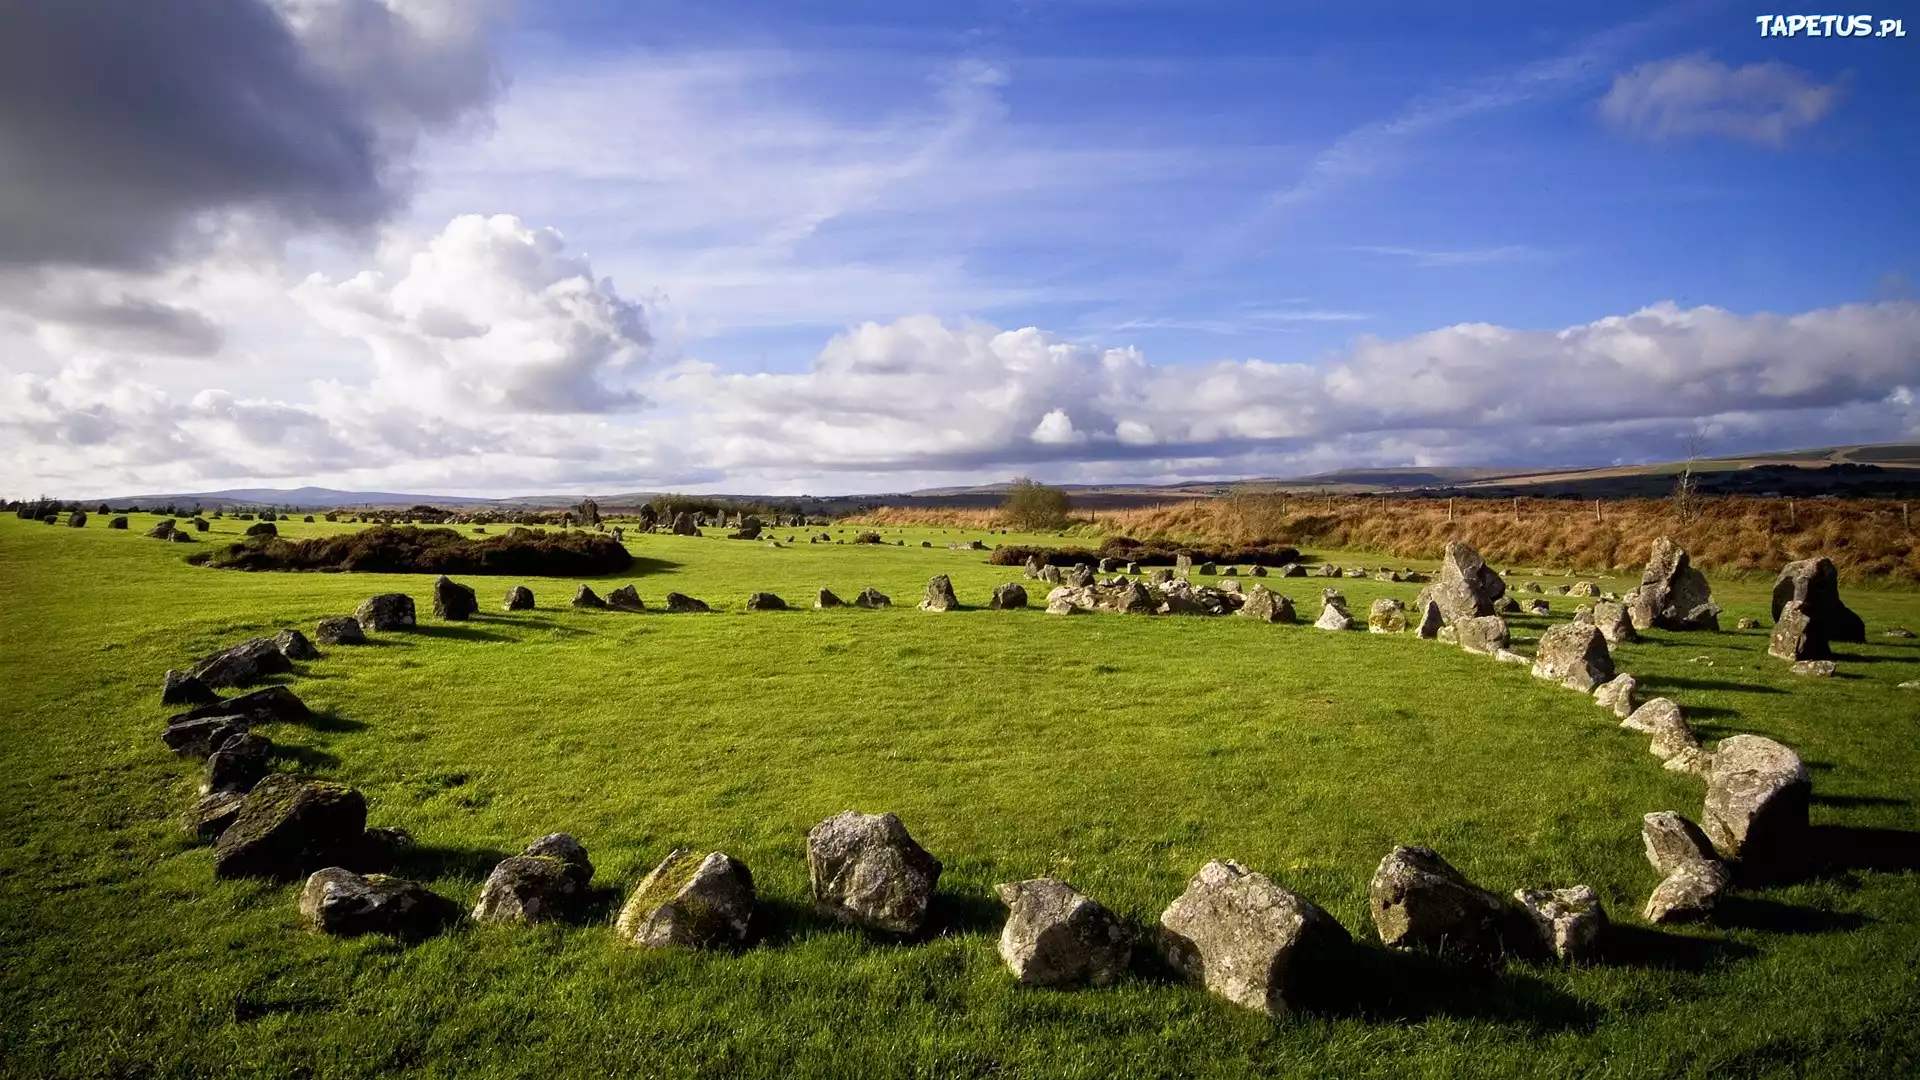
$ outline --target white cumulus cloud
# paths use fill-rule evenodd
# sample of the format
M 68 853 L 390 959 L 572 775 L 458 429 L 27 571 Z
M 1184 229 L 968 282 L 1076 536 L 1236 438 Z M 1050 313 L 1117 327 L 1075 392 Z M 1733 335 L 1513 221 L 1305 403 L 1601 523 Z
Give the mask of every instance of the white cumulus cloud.
M 1770 146 L 1782 146 L 1795 130 L 1813 124 L 1831 112 L 1840 98 L 1840 84 L 1823 84 L 1796 68 L 1772 61 L 1731 68 L 1702 54 L 1695 54 L 1646 63 L 1619 75 L 1598 106 L 1604 120 L 1634 135 L 1656 141 L 1712 135 Z

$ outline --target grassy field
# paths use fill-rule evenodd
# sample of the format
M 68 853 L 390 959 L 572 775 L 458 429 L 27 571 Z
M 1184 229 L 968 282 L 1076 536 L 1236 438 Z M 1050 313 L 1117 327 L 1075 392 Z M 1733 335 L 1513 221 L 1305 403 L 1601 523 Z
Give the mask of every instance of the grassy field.
M 1709 738 L 1756 731 L 1795 746 L 1814 770 L 1819 873 L 1729 902 L 1717 926 L 1655 932 L 1636 913 L 1657 880 L 1640 851 L 1639 816 L 1666 808 L 1699 817 L 1702 782 L 1669 772 L 1590 700 L 1493 661 L 1415 639 L 1217 619 L 915 611 L 926 577 L 948 572 L 965 604 L 1018 573 L 938 545 L 983 534 L 889 528 L 907 547 L 792 546 L 659 536 L 628 538 L 639 566 L 594 588 L 633 582 L 650 605 L 674 589 L 714 603 L 711 616 L 572 611 L 573 581 L 532 579 L 537 611 L 499 611 L 509 579 L 472 578 L 483 612 L 469 624 L 435 622 L 425 577 L 217 572 L 183 564 L 199 547 L 143 538 L 149 515 L 124 532 L 0 520 L 0 1074 L 22 1077 L 407 1076 L 760 1077 L 1897 1076 L 1920 1070 L 1920 875 L 1914 867 L 1920 721 L 1920 642 L 1881 638 L 1886 625 L 1920 626 L 1920 594 L 1849 589 L 1871 642 L 1843 648 L 1839 678 L 1800 680 L 1765 655 L 1766 631 L 1652 636 L 1615 654 L 1647 691 L 1677 697 Z M 1366 884 L 1383 854 L 1399 843 L 1431 845 L 1487 888 L 1592 884 L 1620 926 L 1609 963 L 1569 970 L 1516 963 L 1489 975 L 1358 949 L 1351 1006 L 1277 1025 L 1171 981 L 1146 955 L 1117 988 L 1070 992 L 1020 990 L 998 962 L 996 882 L 1056 872 L 1145 930 L 1206 859 L 1237 858 L 1318 902 L 1367 943 Z M 161 673 L 244 637 L 312 624 L 392 589 L 415 596 L 423 625 L 305 665 L 289 684 L 321 713 L 312 725 L 265 728 L 285 754 L 278 767 L 343 780 L 367 794 L 371 824 L 404 826 L 421 841 L 400 871 L 469 906 L 491 864 L 545 832 L 571 831 L 598 867 L 591 910 L 575 924 L 460 928 L 418 944 L 326 938 L 301 928 L 292 885 L 213 880 L 210 853 L 178 830 L 198 774 L 159 743 Z M 931 934 L 913 944 L 881 941 L 817 920 L 806 905 L 805 831 L 846 808 L 894 811 L 946 868 Z M 750 865 L 761 890 L 760 944 L 739 954 L 647 953 L 617 943 L 610 922 L 626 892 L 676 844 L 729 853 Z M 846 598 L 870 584 L 895 598 L 892 611 L 744 613 L 746 594 L 765 588 L 805 607 L 823 584 Z M 1764 584 L 1722 584 L 1725 619 L 1767 615 Z M 1355 608 L 1419 586 L 1339 581 Z M 1314 614 L 1323 580 L 1268 581 Z M 1522 652 L 1551 620 L 1514 619 Z M 282 523 L 294 537 L 354 527 Z M 204 541 L 235 537 L 247 523 L 225 520 Z

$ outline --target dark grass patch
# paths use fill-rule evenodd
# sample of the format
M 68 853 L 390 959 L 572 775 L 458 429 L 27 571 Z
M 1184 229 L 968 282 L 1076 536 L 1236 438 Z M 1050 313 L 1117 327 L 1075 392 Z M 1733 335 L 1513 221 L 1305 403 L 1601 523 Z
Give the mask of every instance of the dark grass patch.
M 564 577 L 595 576 L 629 570 L 634 561 L 622 542 L 595 533 L 542 532 L 517 527 L 502 535 L 480 539 L 465 537 L 453 529 L 379 526 L 358 532 L 291 541 L 270 535 L 255 536 L 194 556 L 191 562 L 216 568 L 258 571 L 308 571 L 545 576 Z

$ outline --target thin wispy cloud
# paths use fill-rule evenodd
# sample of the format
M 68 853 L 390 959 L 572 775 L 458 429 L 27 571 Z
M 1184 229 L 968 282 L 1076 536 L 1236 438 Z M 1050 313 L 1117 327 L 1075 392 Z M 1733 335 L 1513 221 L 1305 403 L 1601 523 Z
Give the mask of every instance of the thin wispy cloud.
M 1527 245 L 1509 245 L 1480 249 L 1454 250 L 1436 250 L 1397 246 L 1359 245 L 1344 250 L 1388 258 L 1421 267 L 1459 267 L 1532 261 L 1544 258 L 1546 253 Z
M 1795 67 L 1772 61 L 1732 68 L 1700 53 L 1643 64 L 1618 76 L 1599 104 L 1601 118 L 1624 132 L 1649 141 L 1681 140 L 1708 135 L 1773 147 L 1783 146 L 1795 130 L 1812 125 L 1831 113 L 1841 97 L 1841 82 L 1823 83 Z

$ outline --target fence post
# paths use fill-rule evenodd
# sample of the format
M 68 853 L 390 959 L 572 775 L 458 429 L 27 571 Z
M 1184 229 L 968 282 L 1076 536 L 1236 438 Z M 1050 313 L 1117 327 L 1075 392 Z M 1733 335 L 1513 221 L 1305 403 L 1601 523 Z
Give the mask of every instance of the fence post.
M 1513 499 L 1513 512 L 1516 519 L 1520 516 L 1520 498 L 1516 495 Z
M 1787 503 L 1789 511 L 1790 527 L 1797 528 L 1797 514 L 1794 500 L 1789 499 Z
M 1454 499 L 1449 497 L 1447 506 L 1448 508 L 1448 522 L 1451 523 L 1454 521 Z

